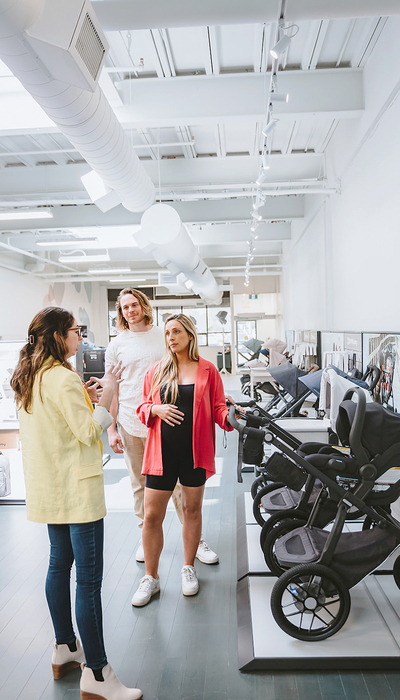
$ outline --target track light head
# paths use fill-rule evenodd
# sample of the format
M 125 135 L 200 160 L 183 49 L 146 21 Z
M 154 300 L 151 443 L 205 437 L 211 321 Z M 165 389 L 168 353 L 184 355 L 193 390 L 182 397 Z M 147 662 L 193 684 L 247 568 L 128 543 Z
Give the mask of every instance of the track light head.
M 288 49 L 291 42 L 292 37 L 290 37 L 286 34 L 284 34 L 277 43 L 270 51 L 271 56 L 275 59 L 278 59 L 281 54 Z
M 267 172 L 263 170 L 262 170 L 259 176 L 256 181 L 257 186 L 259 186 L 259 187 L 264 183 L 267 178 Z
M 266 137 L 275 129 L 277 122 L 277 120 L 271 119 L 265 126 L 262 131 L 262 135 L 265 137 Z
M 263 151 L 262 156 L 262 170 L 265 171 L 269 169 L 270 168 L 269 161 L 269 157 L 267 151 Z
M 270 96 L 270 97 L 271 102 L 283 102 L 287 103 L 289 100 L 289 94 L 282 93 L 272 92 Z

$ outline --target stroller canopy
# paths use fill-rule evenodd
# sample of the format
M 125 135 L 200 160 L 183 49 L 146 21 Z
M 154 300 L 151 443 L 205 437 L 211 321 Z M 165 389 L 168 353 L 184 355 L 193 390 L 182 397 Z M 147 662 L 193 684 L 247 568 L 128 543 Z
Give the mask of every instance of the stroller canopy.
M 293 398 L 298 399 L 306 393 L 308 392 L 308 388 L 303 384 L 299 382 L 300 377 L 305 376 L 307 373 L 289 362 L 287 362 L 277 367 L 268 368 L 270 373 L 276 382 L 282 386 Z
M 263 345 L 263 349 L 268 350 L 269 356 L 269 366 L 274 367 L 279 365 L 285 362 L 286 358 L 283 354 L 286 348 L 286 343 L 278 339 L 268 339 Z
M 365 414 L 361 437 L 361 444 L 368 452 L 371 458 L 384 452 L 397 443 L 399 446 L 398 455 L 394 453 L 391 466 L 400 466 L 400 417 L 376 403 L 368 403 L 365 410 Z M 336 431 L 343 445 L 349 445 L 349 437 L 357 406 L 356 402 L 349 400 L 345 400 L 340 404 L 336 426 Z
M 321 380 L 323 369 L 309 373 L 304 375 L 306 376 L 299 377 L 299 381 L 301 381 L 318 399 L 320 396 L 320 390 Z

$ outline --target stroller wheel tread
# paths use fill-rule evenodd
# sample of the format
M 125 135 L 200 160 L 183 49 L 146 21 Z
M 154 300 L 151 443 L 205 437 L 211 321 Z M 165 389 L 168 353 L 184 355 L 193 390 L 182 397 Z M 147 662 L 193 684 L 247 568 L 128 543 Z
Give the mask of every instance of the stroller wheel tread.
M 256 478 L 253 482 L 251 486 L 251 495 L 253 499 L 253 501 L 259 491 L 263 488 L 271 484 L 271 479 L 266 474 L 262 474 Z
M 297 509 L 292 509 L 287 511 L 282 511 L 273 515 L 266 521 L 262 527 L 260 538 L 260 545 L 262 550 L 264 550 L 264 544 L 266 539 L 268 535 L 284 521 L 286 521 L 289 519 L 299 519 L 307 521 L 309 516 L 309 512 L 303 510 Z
M 275 556 L 274 550 L 274 546 L 277 540 L 282 536 L 297 528 L 306 525 L 307 519 L 293 518 L 285 519 L 271 530 L 264 540 L 262 548 L 265 561 L 271 573 L 278 577 L 280 577 L 285 571 L 279 564 Z
M 253 503 L 253 513 L 256 520 L 258 524 L 262 527 L 266 521 L 270 517 L 269 513 L 265 513 L 265 517 L 263 517 L 262 508 L 262 498 L 269 493 L 279 488 L 283 488 L 285 484 L 281 482 L 274 482 L 267 485 L 256 493 Z
M 335 634 L 345 623 L 350 612 L 351 602 L 349 590 L 335 571 L 321 564 L 305 564 L 296 566 L 286 571 L 277 581 L 272 591 L 270 604 L 274 619 L 282 630 L 294 638 L 303 641 L 321 641 Z

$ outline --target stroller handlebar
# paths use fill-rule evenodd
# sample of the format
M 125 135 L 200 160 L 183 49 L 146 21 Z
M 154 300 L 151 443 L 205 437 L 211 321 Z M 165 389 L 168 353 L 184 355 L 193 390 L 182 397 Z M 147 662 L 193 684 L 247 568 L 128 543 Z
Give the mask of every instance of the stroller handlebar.
M 354 394 L 357 395 L 357 405 L 349 436 L 350 449 L 360 464 L 365 464 L 370 461 L 370 457 L 362 445 L 361 440 L 362 433 L 366 409 L 366 397 L 363 389 L 359 387 L 355 387 L 347 390 L 343 398 L 343 401 L 351 399 Z

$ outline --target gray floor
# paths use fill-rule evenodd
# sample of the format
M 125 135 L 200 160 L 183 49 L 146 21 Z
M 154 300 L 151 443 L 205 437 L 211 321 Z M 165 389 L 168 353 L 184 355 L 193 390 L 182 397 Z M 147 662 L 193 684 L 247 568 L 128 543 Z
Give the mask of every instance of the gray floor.
M 103 592 L 106 645 L 110 662 L 125 683 L 141 687 L 147 700 L 400 700 L 400 671 L 382 672 L 254 672 L 241 674 L 238 670 L 236 612 L 236 496 L 251 485 L 252 475 L 245 475 L 245 485 L 236 484 L 236 443 L 234 435 L 229 435 L 228 449 L 224 450 L 218 435 L 218 454 L 225 459 L 220 486 L 206 490 L 204 509 L 204 533 L 208 543 L 220 553 L 221 563 L 217 566 L 196 565 L 201 587 L 198 596 L 186 599 L 181 595 L 180 574 L 182 551 L 179 522 L 172 510 L 168 512 L 165 525 L 165 546 L 160 569 L 162 592 L 144 609 L 133 609 L 129 601 L 143 573 L 143 565 L 135 563 L 134 554 L 139 536 L 132 511 L 110 512 L 106 519 L 105 578 Z M 1 506 L 0 514 L 0 700 L 79 700 L 79 671 L 74 671 L 57 683 L 52 680 L 50 659 L 53 634 L 44 598 L 44 582 L 47 560 L 47 536 L 45 526 L 27 522 L 23 506 Z

